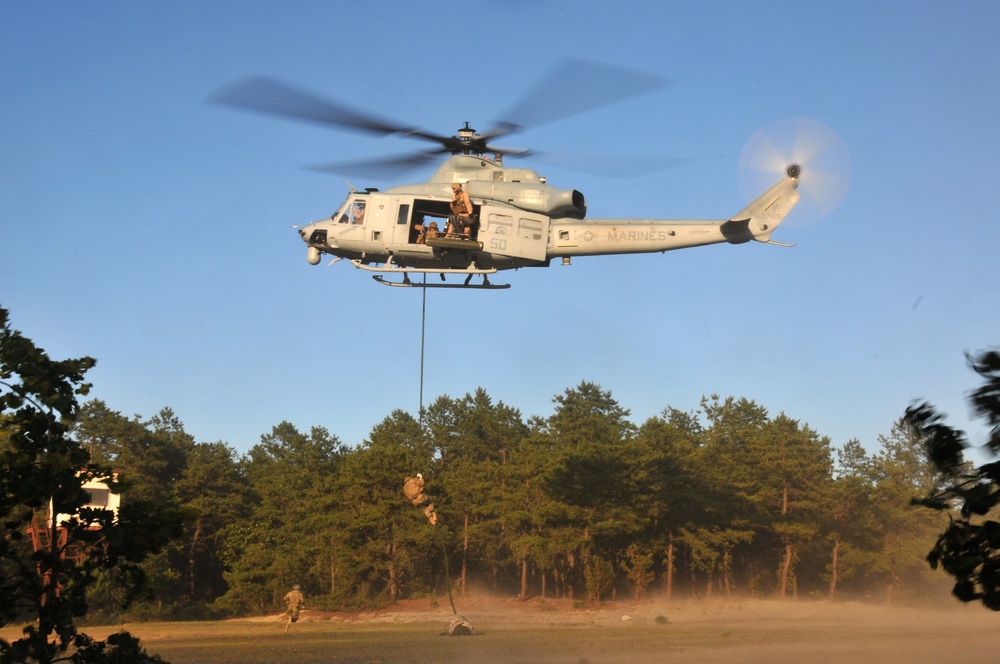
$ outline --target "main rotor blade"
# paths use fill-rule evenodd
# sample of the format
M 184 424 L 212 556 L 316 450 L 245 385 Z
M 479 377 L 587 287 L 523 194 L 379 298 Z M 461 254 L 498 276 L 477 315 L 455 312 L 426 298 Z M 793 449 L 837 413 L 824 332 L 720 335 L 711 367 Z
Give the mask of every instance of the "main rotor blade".
M 273 79 L 260 76 L 251 76 L 233 82 L 217 90 L 208 97 L 208 101 L 247 110 L 336 127 L 347 128 L 384 135 L 409 133 L 415 129 L 365 111 L 356 110 Z
M 600 62 L 576 59 L 567 59 L 559 64 L 544 77 L 509 110 L 498 125 L 499 136 L 516 128 L 533 127 L 621 101 L 667 87 L 671 81 L 651 73 Z
M 307 166 L 307 170 L 326 173 L 357 175 L 377 180 L 385 180 L 437 161 L 444 150 L 417 152 L 375 159 L 319 164 Z
M 402 156 L 315 166 L 311 170 L 384 176 L 389 172 L 401 172 L 422 166 L 445 153 L 500 154 L 525 157 L 531 155 L 530 150 L 501 147 L 492 144 L 493 139 L 528 128 L 629 99 L 667 86 L 669 81 L 651 73 L 593 61 L 566 59 L 556 66 L 510 108 L 503 120 L 495 122 L 491 130 L 465 139 L 455 136 L 445 136 L 400 123 L 267 77 L 253 76 L 241 79 L 220 88 L 208 97 L 207 101 L 240 109 L 337 128 L 355 130 L 378 135 L 395 135 L 426 140 L 439 145 L 439 149 Z M 634 175 L 636 166 L 641 171 L 657 170 L 663 166 L 640 165 L 638 161 L 616 165 L 606 162 L 598 169 L 584 167 L 587 172 L 601 171 Z
M 458 138 L 436 134 L 413 126 L 407 126 L 367 111 L 351 108 L 345 104 L 297 88 L 277 80 L 260 76 L 251 76 L 234 82 L 221 88 L 208 97 L 208 101 L 242 109 L 278 116 L 284 118 L 311 122 L 330 127 L 350 129 L 382 135 L 398 135 L 426 140 L 440 145 L 448 152 L 460 151 L 464 145 Z

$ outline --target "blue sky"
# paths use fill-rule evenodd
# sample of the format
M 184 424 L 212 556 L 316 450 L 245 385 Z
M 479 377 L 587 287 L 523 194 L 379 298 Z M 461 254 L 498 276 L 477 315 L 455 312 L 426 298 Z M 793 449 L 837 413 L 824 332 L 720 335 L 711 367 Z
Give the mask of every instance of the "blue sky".
M 551 414 L 553 396 L 588 379 L 611 391 L 638 424 L 669 406 L 692 411 L 705 394 L 744 396 L 808 424 L 839 446 L 856 437 L 871 450 L 914 398 L 928 399 L 982 440 L 982 427 L 970 419 L 964 397 L 977 383 L 962 354 L 1000 344 L 999 130 L 997 126 L 1000 5 L 991 2 L 705 3 L 473 0 L 464 2 L 328 2 L 1 3 L 0 26 L 0 304 L 11 311 L 13 324 L 57 358 L 94 356 L 93 395 L 126 415 L 150 416 L 169 405 L 199 442 L 222 440 L 244 452 L 283 419 L 301 428 L 322 424 L 348 444 L 357 444 L 394 408 L 417 414 L 419 398 L 421 291 L 383 288 L 347 264 L 308 266 L 304 246 L 290 226 L 327 217 L 348 191 L 343 178 L 302 170 L 304 165 L 381 156 L 421 146 L 398 138 L 379 139 L 247 114 L 204 103 L 211 91 L 246 74 L 267 74 L 438 133 L 453 133 L 465 120 L 483 130 L 562 57 L 586 58 L 641 69 L 672 80 L 665 90 L 525 131 L 506 142 L 547 151 L 687 158 L 679 168 L 624 180 L 538 166 L 553 186 L 583 190 L 592 217 L 726 218 L 746 205 L 737 174 L 741 151 L 758 129 L 788 118 L 810 118 L 835 130 L 850 152 L 850 191 L 824 220 L 790 218 L 773 238 L 796 246 L 720 246 L 649 255 L 575 259 L 572 265 L 507 273 L 510 291 L 428 292 L 424 401 L 483 388 L 528 416 Z M 357 187 L 402 184 L 347 177 Z

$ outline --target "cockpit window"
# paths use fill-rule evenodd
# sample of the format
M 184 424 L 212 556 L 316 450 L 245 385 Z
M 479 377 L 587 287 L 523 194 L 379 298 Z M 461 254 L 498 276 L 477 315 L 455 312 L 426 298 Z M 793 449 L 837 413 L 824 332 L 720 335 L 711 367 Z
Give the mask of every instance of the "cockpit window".
M 364 222 L 364 218 L 366 203 L 363 201 L 356 201 L 350 206 L 349 212 L 352 224 L 360 224 Z
M 366 201 L 362 199 L 349 199 L 337 214 L 333 216 L 337 223 L 348 224 L 363 224 L 366 207 Z

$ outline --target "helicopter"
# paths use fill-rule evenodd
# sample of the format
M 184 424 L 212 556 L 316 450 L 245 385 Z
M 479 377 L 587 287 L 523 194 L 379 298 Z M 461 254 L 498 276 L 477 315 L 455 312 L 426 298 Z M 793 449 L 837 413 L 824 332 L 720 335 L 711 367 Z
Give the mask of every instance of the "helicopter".
M 480 135 L 467 121 L 453 136 L 440 135 L 359 110 L 271 78 L 247 77 L 220 89 L 208 100 L 241 109 L 380 135 L 396 135 L 437 143 L 437 148 L 390 158 L 314 167 L 322 171 L 404 171 L 448 156 L 425 182 L 395 186 L 385 190 L 352 188 L 332 216 L 295 228 L 305 245 L 308 263 L 318 265 L 325 256 L 333 257 L 331 264 L 345 259 L 383 285 L 398 287 L 505 289 L 511 285 L 490 282 L 490 277 L 503 270 L 550 266 L 554 260 L 568 266 L 574 257 L 662 252 L 714 244 L 743 244 L 752 241 L 789 247 L 770 237 L 799 200 L 800 163 L 788 163 L 781 178 L 733 216 L 721 219 L 588 219 L 586 198 L 579 190 L 555 188 L 534 169 L 507 167 L 504 159 L 535 156 L 532 150 L 501 147 L 493 142 L 502 135 L 651 91 L 668 83 L 655 75 L 600 63 L 567 60 L 488 131 Z M 473 208 L 462 215 L 453 214 L 454 184 L 460 184 Z M 611 81 L 612 89 L 595 91 L 594 81 Z M 439 281 L 428 280 L 427 275 L 439 275 Z

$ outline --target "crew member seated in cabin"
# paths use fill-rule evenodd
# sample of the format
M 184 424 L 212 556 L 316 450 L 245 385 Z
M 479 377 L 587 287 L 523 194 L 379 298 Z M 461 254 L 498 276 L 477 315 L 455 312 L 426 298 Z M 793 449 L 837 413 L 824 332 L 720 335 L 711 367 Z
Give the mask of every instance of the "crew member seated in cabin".
M 426 240 L 438 237 L 439 233 L 437 222 L 432 222 L 425 228 L 421 223 L 415 227 L 420 231 L 416 241 L 417 244 L 426 244 Z
M 453 198 L 450 205 L 451 213 L 446 231 L 446 235 L 462 235 L 466 237 L 470 236 L 473 223 L 472 216 L 473 212 L 473 208 L 471 200 L 467 192 L 463 190 L 461 183 L 457 182 L 452 184 Z

